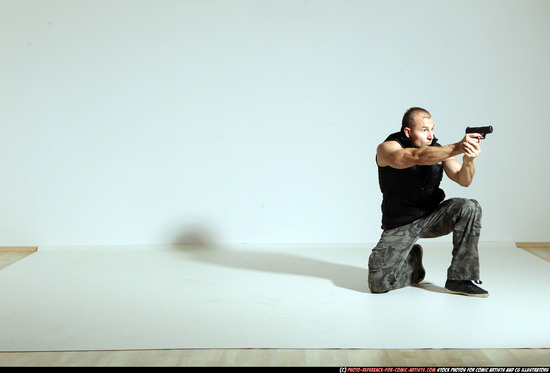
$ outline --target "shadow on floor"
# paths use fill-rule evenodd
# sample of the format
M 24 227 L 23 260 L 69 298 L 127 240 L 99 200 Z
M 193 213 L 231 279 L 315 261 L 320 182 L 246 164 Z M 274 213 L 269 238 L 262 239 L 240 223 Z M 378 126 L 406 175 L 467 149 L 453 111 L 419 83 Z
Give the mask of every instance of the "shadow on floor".
M 314 277 L 330 280 L 335 286 L 361 293 L 371 293 L 368 287 L 368 269 L 365 262 L 365 268 L 334 263 L 287 253 L 231 249 L 220 248 L 214 244 L 214 235 L 202 225 L 199 229 L 187 229 L 176 241 L 175 248 L 193 260 L 211 264 L 240 269 Z M 413 287 L 436 293 L 446 293 L 444 288 L 428 282 L 413 285 Z
M 364 268 L 328 262 L 320 260 L 291 254 L 261 251 L 253 251 L 233 249 L 221 249 L 206 245 L 177 245 L 177 249 L 184 253 L 193 260 L 227 267 L 259 271 L 290 274 L 304 276 L 315 277 L 329 280 L 337 287 L 363 293 L 370 293 L 367 283 L 368 268 Z
M 426 282 L 421 282 L 421 283 L 413 285 L 411 286 L 418 288 L 433 292 L 447 294 L 449 293 L 443 287 L 432 284 L 434 283 Z

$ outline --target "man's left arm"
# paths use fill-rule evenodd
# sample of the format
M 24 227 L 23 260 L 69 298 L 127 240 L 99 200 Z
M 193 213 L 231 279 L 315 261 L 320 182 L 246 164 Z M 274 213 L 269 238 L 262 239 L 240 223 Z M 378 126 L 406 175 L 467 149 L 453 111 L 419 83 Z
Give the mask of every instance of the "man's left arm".
M 464 151 L 463 161 L 462 164 L 454 157 L 449 158 L 443 162 L 446 175 L 452 180 L 464 187 L 468 187 L 472 183 L 475 172 L 474 159 L 481 153 L 480 140 L 478 139 L 471 139 L 470 141 L 462 143 Z

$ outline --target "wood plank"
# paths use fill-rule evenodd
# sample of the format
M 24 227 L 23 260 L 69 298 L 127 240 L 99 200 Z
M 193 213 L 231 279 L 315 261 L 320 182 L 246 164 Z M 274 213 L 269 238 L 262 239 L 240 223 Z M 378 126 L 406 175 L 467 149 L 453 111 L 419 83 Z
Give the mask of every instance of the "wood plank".
M 516 242 L 516 247 L 524 249 L 527 248 L 533 248 L 550 249 L 550 242 Z
M 295 350 L 283 349 L 188 349 L 184 350 L 140 350 L 118 351 L 71 351 L 49 352 L 0 352 L 0 366 L 29 366 L 96 366 L 211 366 L 315 366 L 406 367 L 489 367 L 493 366 L 506 367 L 547 367 L 550 360 L 550 349 L 419 349 L 397 350 L 341 349 L 299 349 Z
M 38 250 L 38 246 L 0 246 L 0 252 L 35 252 Z

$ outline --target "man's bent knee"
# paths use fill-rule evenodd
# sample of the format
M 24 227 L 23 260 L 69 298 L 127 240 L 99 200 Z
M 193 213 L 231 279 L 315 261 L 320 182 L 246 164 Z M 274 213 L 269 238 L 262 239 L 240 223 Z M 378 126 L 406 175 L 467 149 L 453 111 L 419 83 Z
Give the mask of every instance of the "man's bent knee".
M 464 198 L 454 198 L 448 201 L 451 202 L 452 210 L 459 212 L 463 216 L 477 215 L 481 216 L 482 211 L 481 206 L 477 200 Z
M 479 214 L 482 212 L 481 207 L 478 201 L 473 199 L 466 199 L 464 203 L 464 207 L 465 211 L 473 212 L 474 213 Z

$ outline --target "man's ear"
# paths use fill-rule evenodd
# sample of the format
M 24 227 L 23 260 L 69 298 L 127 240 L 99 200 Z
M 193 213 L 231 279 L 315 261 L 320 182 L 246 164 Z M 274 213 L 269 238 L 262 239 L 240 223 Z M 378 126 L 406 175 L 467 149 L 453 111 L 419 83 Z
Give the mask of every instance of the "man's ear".
M 409 127 L 405 127 L 404 126 L 403 131 L 407 138 L 410 138 L 410 134 L 411 130 Z

